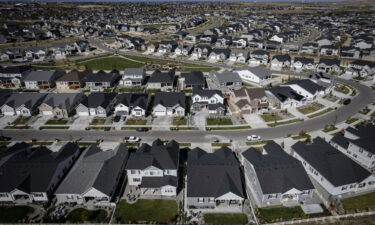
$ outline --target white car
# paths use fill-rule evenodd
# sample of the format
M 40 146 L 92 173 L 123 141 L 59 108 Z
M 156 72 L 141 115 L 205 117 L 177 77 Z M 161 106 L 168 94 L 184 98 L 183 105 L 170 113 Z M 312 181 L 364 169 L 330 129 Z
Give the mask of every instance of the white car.
M 125 137 L 124 141 L 125 139 L 125 142 L 130 142 L 134 143 L 135 142 L 139 142 L 141 139 L 139 137 L 131 136 L 129 137 Z
M 260 141 L 261 139 L 261 137 L 257 135 L 249 135 L 251 136 L 247 136 L 247 140 L 250 141 Z

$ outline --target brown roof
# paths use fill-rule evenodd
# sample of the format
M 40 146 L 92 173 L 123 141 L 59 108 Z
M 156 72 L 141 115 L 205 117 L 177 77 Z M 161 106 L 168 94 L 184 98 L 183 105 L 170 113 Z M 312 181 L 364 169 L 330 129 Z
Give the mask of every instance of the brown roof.
M 62 81 L 77 81 L 82 82 L 91 71 L 88 70 L 82 71 L 73 70 L 68 73 L 64 75 L 57 80 L 57 82 Z
M 264 88 L 250 88 L 242 87 L 241 89 L 233 91 L 234 96 L 238 97 L 236 98 L 248 97 L 253 100 L 254 99 L 260 99 L 266 96 Z

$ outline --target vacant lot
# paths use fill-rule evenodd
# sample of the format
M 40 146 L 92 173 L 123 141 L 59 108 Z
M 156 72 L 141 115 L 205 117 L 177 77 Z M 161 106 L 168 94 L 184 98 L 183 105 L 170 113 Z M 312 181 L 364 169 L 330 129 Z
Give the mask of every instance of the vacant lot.
M 116 214 L 117 222 L 120 223 L 132 223 L 140 221 L 149 222 L 164 223 L 170 223 L 174 222 L 176 218 L 178 213 L 178 209 L 177 202 L 173 200 L 159 200 L 161 199 L 151 200 L 141 199 L 133 204 L 129 204 L 124 200 L 121 201 L 118 210 Z
M 311 105 L 298 108 L 298 111 L 301 112 L 301 113 L 307 115 L 305 114 L 309 114 L 319 110 L 323 108 L 324 106 L 320 104 L 311 104 Z

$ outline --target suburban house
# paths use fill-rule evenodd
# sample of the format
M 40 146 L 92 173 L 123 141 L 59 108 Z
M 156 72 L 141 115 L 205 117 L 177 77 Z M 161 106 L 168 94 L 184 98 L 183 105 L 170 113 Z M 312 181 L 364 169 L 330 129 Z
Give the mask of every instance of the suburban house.
M 227 70 L 223 71 L 220 73 L 214 70 L 213 70 L 209 72 L 209 76 L 213 84 L 213 88 L 212 86 L 211 89 L 216 89 L 220 90 L 224 93 L 231 92 L 229 91 L 241 89 L 242 85 L 242 80 L 238 74 L 239 73 L 232 72 Z
M 314 59 L 312 58 L 300 57 L 296 57 L 292 66 L 294 71 L 299 72 L 303 70 L 315 70 L 315 68 Z
M 317 66 L 317 72 L 326 72 L 324 73 L 339 72 L 340 70 L 340 60 L 336 59 L 320 58 L 319 62 Z
M 212 48 L 208 45 L 199 45 L 195 47 L 191 55 L 191 58 L 194 59 L 198 60 L 199 59 L 203 58 L 207 58 L 210 54 L 212 50 Z
M 56 83 L 54 82 L 63 75 L 65 74 L 65 70 L 57 70 L 55 71 L 31 71 L 23 81 L 24 81 L 25 87 L 27 89 L 46 89 L 55 87 Z
M 91 73 L 87 75 L 85 82 L 86 84 L 86 88 L 91 90 L 92 91 L 102 91 L 106 89 L 113 88 L 117 84 L 120 79 L 120 75 L 118 71 L 114 70 L 108 73 L 107 73 L 103 71 L 100 71 L 96 73 L 91 72 Z
M 218 90 L 208 90 L 194 89 L 191 97 L 192 101 L 191 110 L 196 112 L 200 111 L 205 108 L 208 108 L 209 112 L 209 114 L 218 115 L 223 115 L 225 114 L 225 110 L 224 99 L 222 92 Z
M 250 59 L 248 61 L 249 66 L 253 67 L 263 65 L 267 65 L 270 58 L 270 56 L 268 52 L 264 50 L 254 50 L 250 55 Z
M 40 146 L 34 149 L 33 150 L 31 145 L 23 145 L 23 149 L 18 151 L 10 156 L 8 158 L 0 167 L 0 202 L 11 202 L 19 204 L 25 204 L 33 202 L 38 202 L 43 203 L 48 202 L 51 196 L 66 173 L 67 173 L 79 154 L 79 146 L 73 143 L 67 143 L 57 151 L 53 151 L 44 146 Z
M 291 147 L 294 152 L 294 156 L 302 163 L 310 177 L 311 177 L 331 195 L 337 197 L 349 196 L 355 194 L 375 189 L 375 176 L 354 161 L 318 136 L 317 138 L 313 139 L 313 143 L 309 145 L 299 141 Z
M 234 72 L 238 73 L 238 74 L 242 80 L 242 81 L 246 82 L 255 83 L 261 85 L 265 85 L 270 82 L 271 78 L 272 78 L 270 70 L 261 66 L 253 67 L 246 66 L 237 69 L 236 68 Z
M 206 84 L 206 81 L 202 72 L 198 71 L 193 71 L 189 73 L 181 73 L 179 81 L 180 88 L 181 90 L 190 89 L 201 89 L 205 88 Z
M 340 56 L 343 58 L 349 58 L 356 59 L 360 58 L 361 54 L 361 53 L 360 49 L 354 47 L 350 47 L 342 46 L 340 49 Z
M 254 191 L 256 200 L 258 207 L 263 207 L 271 205 L 281 205 L 290 206 L 302 204 L 311 201 L 315 189 L 311 181 L 303 167 L 302 163 L 288 154 L 277 144 L 273 141 L 269 141 L 264 147 L 265 154 L 259 151 L 259 150 L 252 147 L 242 153 L 245 176 L 247 186 L 251 186 Z
M 55 193 L 56 199 L 58 204 L 65 203 L 74 203 L 87 205 L 108 206 L 112 206 L 111 202 L 114 200 L 116 188 L 123 182 L 122 178 L 129 153 L 127 147 L 120 143 L 114 150 L 102 150 L 96 145 L 91 145 L 85 149 L 58 188 Z
M 95 92 L 97 93 L 92 93 L 82 100 L 78 106 L 76 108 L 76 114 L 79 116 L 89 116 L 106 117 L 108 116 L 113 107 L 114 102 L 117 94 L 115 93 L 111 93 Z
M 34 69 L 30 66 L 10 66 L 6 67 L 1 67 L 0 70 L 0 87 L 3 88 L 20 88 L 22 85 L 23 79 Z
M 249 52 L 247 50 L 233 49 L 231 52 L 228 60 L 232 62 L 239 63 L 246 63 L 246 62 L 249 57 Z
M 330 45 L 324 45 L 326 46 L 321 46 L 320 51 L 320 55 L 333 56 L 338 56 L 339 54 L 339 49 L 337 47 Z
M 178 173 L 180 154 L 179 144 L 173 140 L 167 143 L 163 143 L 160 139 L 156 139 L 151 146 L 145 143 L 133 153 L 130 156 L 126 167 L 126 171 L 128 179 L 128 185 L 140 188 L 140 194 L 144 196 L 150 195 L 155 196 L 161 196 L 165 197 L 172 196 L 176 196 L 178 192 Z
M 290 107 L 297 107 L 302 106 L 306 104 L 306 98 L 303 96 L 294 91 L 291 87 L 287 86 L 277 86 L 266 90 L 266 94 L 270 103 L 275 107 L 278 108 L 282 109 L 286 109 Z
M 269 104 L 267 96 L 264 88 L 250 88 L 242 87 L 241 89 L 231 92 L 229 101 L 228 103 L 230 108 L 232 112 L 233 113 L 245 115 L 246 114 L 258 113 L 262 113 L 268 110 L 269 106 Z
M 150 95 L 146 93 L 124 93 L 117 95 L 116 98 L 114 105 L 114 114 L 117 115 L 122 115 L 127 116 L 129 115 L 137 117 L 145 117 L 148 111 L 148 109 L 150 102 Z
M 172 91 L 175 85 L 175 83 L 176 77 L 174 69 L 168 72 L 162 72 L 159 70 L 155 70 L 151 75 L 146 85 L 146 88 L 149 89 L 159 89 L 162 91 Z
M 75 110 L 78 105 L 85 97 L 85 95 L 81 93 L 49 93 L 43 100 L 40 106 L 39 107 L 39 111 L 41 115 L 48 116 L 52 116 L 59 119 L 63 118 L 67 119 L 68 118 L 75 113 Z
M 186 98 L 185 93 L 181 92 L 156 92 L 155 95 L 152 114 L 155 116 L 185 116 L 186 110 Z
M 374 146 L 375 142 L 375 125 L 369 125 L 365 126 L 361 125 L 354 128 L 349 126 L 345 131 L 344 135 L 336 135 L 330 140 L 330 144 L 334 147 L 353 160 L 357 162 L 365 168 L 371 171 L 375 170 L 375 150 Z
M 214 62 L 220 61 L 224 61 L 229 58 L 231 51 L 230 49 L 221 49 L 216 48 L 214 49 L 210 52 L 208 60 L 211 61 L 216 61 Z
M 371 61 L 360 60 L 356 60 L 350 63 L 349 63 L 348 67 L 346 71 L 346 74 L 350 74 L 353 76 L 358 76 L 362 77 L 373 76 L 375 75 L 375 63 Z
M 195 148 L 188 153 L 187 168 L 187 176 L 186 180 L 187 184 L 186 189 L 186 203 L 188 208 L 202 208 L 207 209 L 234 208 L 241 209 L 245 196 L 244 186 L 242 182 L 240 167 L 240 164 L 234 155 L 231 149 L 223 147 L 210 154 L 199 148 Z
M 144 67 L 139 67 L 141 68 L 131 68 L 125 69 L 125 70 L 119 83 L 119 86 L 124 87 L 138 87 L 142 86 L 142 84 L 146 75 L 146 72 Z
M 1 107 L 1 111 L 3 115 L 8 116 L 16 116 L 14 115 L 23 116 L 30 116 L 34 115 L 38 113 L 38 107 L 42 102 L 46 95 L 47 94 L 37 93 L 14 93 L 10 95 L 10 96 L 4 103 Z
M 303 43 L 300 50 L 300 53 L 307 54 L 317 54 L 319 49 L 319 47 L 318 43 L 309 42 L 307 43 Z
M 271 69 L 274 70 L 282 70 L 283 68 L 290 67 L 291 65 L 291 57 L 289 55 L 285 54 L 286 55 L 277 55 L 273 56 L 270 65 L 271 63 Z
M 177 46 L 177 47 L 174 52 L 175 52 L 175 55 L 180 56 L 187 56 L 191 54 L 194 48 L 194 46 L 186 46 L 181 45 Z
M 85 86 L 85 80 L 88 74 L 92 72 L 87 70 L 83 71 L 82 71 L 73 70 L 63 75 L 59 78 L 56 81 L 56 88 L 58 92 L 77 91 L 78 91 Z
M 287 86 L 291 88 L 297 93 L 300 95 L 305 96 L 303 97 L 307 100 L 313 100 L 317 98 L 318 96 L 322 96 L 326 94 L 328 89 L 316 83 L 309 79 L 303 79 L 299 80 L 293 80 L 283 84 L 280 86 Z

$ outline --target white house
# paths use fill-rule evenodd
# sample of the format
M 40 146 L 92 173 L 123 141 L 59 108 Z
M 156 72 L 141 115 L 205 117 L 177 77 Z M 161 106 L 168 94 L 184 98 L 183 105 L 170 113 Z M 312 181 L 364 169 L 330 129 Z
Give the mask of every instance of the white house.
M 244 82 L 256 83 L 257 84 L 262 85 L 270 81 L 271 77 L 272 77 L 271 74 L 270 70 L 263 67 L 242 67 L 235 70 L 235 71 L 240 77 Z
M 124 94 L 119 94 L 116 98 L 114 105 L 114 114 L 117 115 L 123 115 L 127 116 L 130 115 L 136 117 L 145 117 L 150 100 L 150 96 L 146 93 L 122 93 Z
M 155 116 L 183 116 L 185 115 L 186 107 L 186 98 L 185 93 L 181 92 L 159 92 L 155 94 L 154 104 L 152 114 Z

